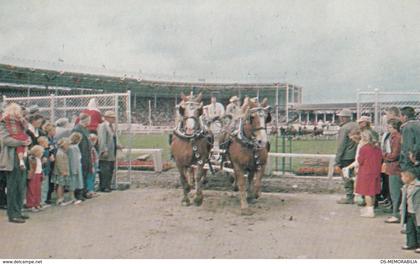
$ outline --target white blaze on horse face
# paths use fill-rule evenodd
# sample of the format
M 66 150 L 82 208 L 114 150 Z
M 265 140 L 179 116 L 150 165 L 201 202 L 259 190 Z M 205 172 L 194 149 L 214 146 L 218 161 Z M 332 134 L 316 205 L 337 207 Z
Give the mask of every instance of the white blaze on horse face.
M 195 127 L 195 119 L 193 118 L 188 118 L 186 121 L 185 127 L 186 129 L 186 133 L 189 135 L 193 134 Z
M 258 128 L 264 128 L 264 129 L 259 129 L 259 130 L 255 132 L 256 142 L 257 140 L 258 145 L 262 147 L 266 145 L 268 141 L 268 137 L 265 128 L 265 115 L 263 112 L 259 112 L 255 113 L 256 118 L 257 116 L 256 120 L 258 124 Z

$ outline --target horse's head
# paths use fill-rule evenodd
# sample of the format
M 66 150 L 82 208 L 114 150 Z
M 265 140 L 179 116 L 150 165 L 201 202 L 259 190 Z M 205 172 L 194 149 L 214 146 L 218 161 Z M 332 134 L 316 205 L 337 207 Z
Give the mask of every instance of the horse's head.
M 203 112 L 202 93 L 194 97 L 191 93 L 191 95 L 187 96 L 182 93 L 181 98 L 182 100 L 178 108 L 179 114 L 182 118 L 182 127 L 184 128 L 187 135 L 192 135 L 196 130 L 200 128 L 200 123 L 199 119 Z
M 271 121 L 271 115 L 269 111 L 270 107 L 268 105 L 268 100 L 266 97 L 260 104 L 257 98 L 251 99 L 246 97 L 242 106 L 241 109 L 243 115 L 244 125 L 244 132 L 247 137 L 255 139 L 256 142 L 259 147 L 264 148 L 268 142 L 268 138 L 266 129 L 266 125 Z

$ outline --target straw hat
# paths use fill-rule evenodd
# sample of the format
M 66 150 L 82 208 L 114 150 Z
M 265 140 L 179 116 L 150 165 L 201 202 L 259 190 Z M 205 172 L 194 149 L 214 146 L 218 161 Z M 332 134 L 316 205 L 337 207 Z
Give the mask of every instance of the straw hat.
M 239 101 L 239 97 L 237 96 L 232 96 L 229 101 L 232 103 L 236 101 Z
M 358 120 L 357 122 L 359 123 L 363 122 L 366 122 L 371 123 L 371 118 L 368 116 L 361 116 Z
M 104 115 L 104 117 L 112 118 L 116 118 L 116 115 L 114 111 L 106 111 Z
M 347 117 L 351 117 L 352 115 L 352 111 L 349 109 L 345 108 L 341 110 L 337 115 L 338 116 Z

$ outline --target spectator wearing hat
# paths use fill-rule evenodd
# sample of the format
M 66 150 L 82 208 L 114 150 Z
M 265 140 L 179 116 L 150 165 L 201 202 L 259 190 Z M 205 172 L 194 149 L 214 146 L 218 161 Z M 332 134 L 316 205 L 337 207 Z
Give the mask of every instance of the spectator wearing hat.
M 100 181 L 100 191 L 105 192 L 111 192 L 111 182 L 114 171 L 115 164 L 117 151 L 117 141 L 115 123 L 116 114 L 112 111 L 107 111 L 104 116 L 105 121 L 99 125 L 98 130 L 99 161 Z
M 57 143 L 59 139 L 71 136 L 72 126 L 68 118 L 61 118 L 55 121 L 56 128 L 56 133 L 54 137 L 54 139 Z
M 420 121 L 415 119 L 416 116 L 414 108 L 406 106 L 401 109 L 401 121 L 402 123 L 401 128 L 402 142 L 400 160 L 400 165 L 402 170 L 407 170 L 412 169 L 415 173 L 418 179 L 420 179 Z
M 92 133 L 97 133 L 97 129 L 100 123 L 102 123 L 102 116 L 100 111 L 97 106 L 97 103 L 95 98 L 91 98 L 89 102 L 87 108 L 80 113 L 88 114 L 86 115 L 90 116 L 90 122 L 88 126 L 87 127 L 88 131 Z M 76 119 L 76 125 L 80 120 L 80 119 Z
M 230 116 L 232 121 L 231 122 L 229 126 L 231 130 L 235 129 L 237 126 L 238 121 L 240 118 L 241 114 L 240 101 L 238 96 L 234 96 L 230 98 L 230 102 L 227 106 L 225 115 L 228 116 Z
M 79 116 L 80 122 L 74 128 L 72 132 L 77 132 L 82 135 L 82 139 L 78 145 L 81 153 L 82 161 L 82 166 L 83 182 L 85 183 L 87 179 L 89 173 L 92 169 L 91 152 L 92 146 L 89 139 L 90 131 L 89 133 L 88 127 L 90 123 L 90 116 L 82 112 Z M 83 186 L 83 190 L 82 192 L 84 198 L 90 199 L 91 197 L 87 195 L 87 191 L 86 186 Z
M 236 119 L 239 117 L 240 113 L 240 104 L 239 106 L 240 101 L 238 96 L 234 96 L 229 99 L 230 103 L 227 105 L 226 110 L 226 115 L 231 115 L 232 117 L 232 119 Z
M 375 142 L 375 144 L 378 144 L 379 142 L 379 135 L 376 131 L 372 129 L 371 124 L 371 118 L 368 116 L 361 116 L 358 120 L 359 127 L 361 131 L 362 132 L 366 130 L 367 130 L 372 134 L 373 142 Z
M 20 169 L 19 162 L 17 157 L 16 148 L 23 145 L 29 146 L 32 143 L 29 139 L 25 142 L 12 138 L 7 129 L 4 120 L 0 120 L 0 137 L 2 144 L 2 148 L 0 154 L 0 171 L 6 172 L 7 182 L 7 214 L 10 222 L 15 223 L 25 223 L 25 219 L 28 219 L 28 216 L 22 214 L 23 200 L 25 195 L 26 173 Z
M 342 109 L 338 114 L 340 124 L 340 128 L 338 134 L 337 143 L 337 147 L 335 163 L 337 167 L 341 170 L 341 169 L 350 165 L 355 161 L 356 150 L 357 148 L 357 143 L 350 139 L 349 135 L 351 131 L 358 129 L 358 125 L 352 121 L 352 114 L 351 110 L 347 109 Z M 353 176 L 349 174 L 349 177 L 344 177 L 344 186 L 346 193 L 346 197 L 341 199 L 336 202 L 342 204 L 354 204 L 354 183 Z

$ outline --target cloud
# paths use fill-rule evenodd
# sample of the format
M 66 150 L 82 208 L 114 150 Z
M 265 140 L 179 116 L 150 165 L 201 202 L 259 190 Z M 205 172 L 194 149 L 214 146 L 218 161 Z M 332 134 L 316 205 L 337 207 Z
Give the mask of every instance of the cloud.
M 290 1 L 110 1 L 14 1 L 0 0 L 0 56 L 6 64 L 16 62 L 16 58 L 23 58 L 28 66 L 44 66 L 84 71 L 94 71 L 105 65 L 109 69 L 143 75 L 147 78 L 194 81 L 202 77 L 208 81 L 261 82 L 288 82 L 304 86 L 304 102 L 354 101 L 356 89 L 366 89 L 368 85 L 386 90 L 390 89 L 417 90 L 420 77 L 420 3 L 416 1 Z

